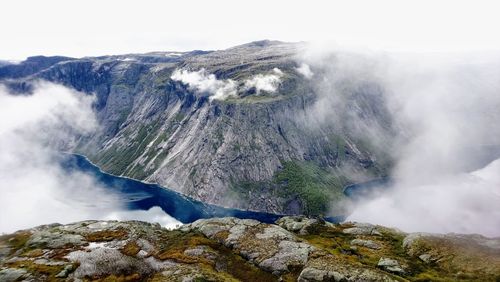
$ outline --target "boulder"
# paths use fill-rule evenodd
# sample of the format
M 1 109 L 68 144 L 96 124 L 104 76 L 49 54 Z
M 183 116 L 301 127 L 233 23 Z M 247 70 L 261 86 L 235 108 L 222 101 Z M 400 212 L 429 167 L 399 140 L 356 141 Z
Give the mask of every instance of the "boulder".
M 381 249 L 381 246 L 377 243 L 371 240 L 357 239 L 355 239 L 351 241 L 350 244 L 354 246 L 360 246 L 372 249 L 377 250 Z
M 379 262 L 378 262 L 377 266 L 387 271 L 395 273 L 400 273 L 400 274 L 405 272 L 397 260 L 388 258 L 380 258 Z

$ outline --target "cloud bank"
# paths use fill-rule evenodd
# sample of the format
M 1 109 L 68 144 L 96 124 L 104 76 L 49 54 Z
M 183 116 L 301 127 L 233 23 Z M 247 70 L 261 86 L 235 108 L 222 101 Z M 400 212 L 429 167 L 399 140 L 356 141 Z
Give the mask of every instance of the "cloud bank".
M 386 192 L 373 199 L 361 203 L 350 216 L 348 220 L 378 223 L 387 226 L 395 226 L 403 230 L 413 232 L 435 232 L 478 233 L 489 236 L 498 236 L 500 232 L 499 222 L 500 216 L 500 209 L 498 203 L 500 203 L 500 158 L 485 167 L 470 173 L 458 174 L 442 176 L 427 184 L 421 184 L 398 182 Z
M 296 71 L 305 77 L 305 78 L 310 79 L 312 78 L 314 74 L 311 70 L 308 64 L 302 63 L 297 69 L 296 67 Z
M 275 93 L 281 82 L 281 77 L 283 76 L 283 72 L 278 68 L 274 68 L 270 74 L 258 74 L 245 81 L 243 88 L 245 90 L 255 89 L 256 94 L 259 95 L 263 91 L 270 93 Z
M 283 73 L 279 68 L 274 68 L 270 74 L 257 74 L 246 80 L 245 80 L 241 88 L 233 79 L 218 80 L 214 74 L 209 73 L 203 68 L 197 71 L 193 71 L 177 69 L 171 74 L 171 79 L 175 81 L 179 81 L 188 86 L 190 90 L 199 93 L 209 95 L 210 100 L 224 100 L 230 97 L 238 97 L 238 92 L 254 90 L 257 95 L 260 95 L 262 91 L 269 93 L 275 93 L 280 84 Z
M 56 148 L 67 148 L 73 146 L 75 133 L 86 134 L 96 129 L 97 125 L 91 106 L 93 97 L 53 84 L 39 83 L 32 95 L 13 96 L 4 88 L 0 88 L 0 204 L 2 208 L 0 215 L 0 232 L 11 232 L 36 225 L 58 222 L 65 223 L 90 219 L 148 219 L 150 214 L 163 225 L 174 226 L 179 222 L 169 216 L 154 209 L 147 211 L 127 211 L 120 196 L 112 192 L 94 179 L 91 175 L 82 172 L 64 170 L 60 164 L 63 156 L 55 151 Z
M 225 80 L 218 80 L 214 74 L 210 74 L 203 68 L 198 71 L 178 70 L 180 69 L 175 70 L 171 76 L 171 79 L 175 81 L 179 81 L 185 84 L 189 85 L 190 90 L 200 93 L 206 93 L 210 95 L 210 99 L 223 100 L 229 97 L 236 96 L 237 94 L 237 85 L 233 80 L 229 79 Z
M 500 94 L 500 56 L 496 54 L 457 54 L 453 55 L 427 54 L 414 55 L 379 53 L 353 53 L 312 48 L 301 58 L 320 72 L 313 78 L 318 96 L 317 102 L 309 110 L 310 114 L 309 121 L 320 124 L 341 124 L 343 132 L 363 138 L 395 160 L 390 175 L 395 183 L 376 197 L 364 200 L 356 206 L 349 220 L 375 223 L 398 227 L 406 231 L 479 233 L 491 236 L 500 236 L 500 165 Z

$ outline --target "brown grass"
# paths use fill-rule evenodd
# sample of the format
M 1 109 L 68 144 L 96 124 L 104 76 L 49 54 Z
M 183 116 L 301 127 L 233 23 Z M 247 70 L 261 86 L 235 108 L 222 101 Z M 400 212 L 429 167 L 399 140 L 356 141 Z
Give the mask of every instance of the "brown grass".
M 94 232 L 89 234 L 85 235 L 86 240 L 90 242 L 105 242 L 115 240 L 122 240 L 127 238 L 128 233 L 126 230 L 122 229 L 118 229 L 114 230 L 106 230 Z

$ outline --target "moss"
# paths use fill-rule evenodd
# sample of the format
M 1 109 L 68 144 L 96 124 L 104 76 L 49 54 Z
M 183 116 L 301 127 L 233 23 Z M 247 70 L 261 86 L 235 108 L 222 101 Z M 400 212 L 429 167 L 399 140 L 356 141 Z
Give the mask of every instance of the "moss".
M 176 262 L 197 266 L 203 275 L 200 276 L 210 280 L 220 281 L 276 281 L 277 277 L 258 268 L 241 257 L 228 248 L 217 242 L 207 238 L 202 234 L 195 232 L 185 232 L 178 230 L 174 230 L 160 235 L 157 242 L 158 246 L 158 252 L 154 255 L 157 259 L 166 260 L 172 260 Z M 209 252 L 216 255 L 213 259 L 208 259 L 202 256 L 198 257 L 188 256 L 184 254 L 185 250 L 197 247 L 198 246 L 203 246 L 209 250 Z M 227 238 L 228 232 L 220 232 L 216 235 Z
M 120 250 L 124 255 L 131 256 L 135 256 L 141 249 L 136 242 L 137 241 L 130 241 Z
M 235 278 L 240 281 L 260 281 L 264 282 L 269 281 L 277 281 L 277 277 L 258 268 L 244 259 L 240 256 L 235 254 L 230 250 L 222 246 L 219 250 L 220 256 L 218 260 L 218 265 L 224 264 L 225 271 Z
M 134 274 L 126 275 L 122 275 L 118 276 L 114 275 L 106 276 L 108 277 L 98 278 L 92 279 L 92 281 L 107 282 L 121 282 L 144 281 L 144 279 L 141 275 L 137 273 L 132 273 Z
M 118 229 L 114 230 L 108 230 L 98 231 L 91 233 L 85 235 L 86 240 L 90 242 L 105 242 L 115 240 L 121 240 L 126 239 L 128 233 L 126 230 L 122 229 Z
M 53 265 L 37 264 L 30 260 L 21 260 L 10 263 L 8 263 L 7 266 L 13 268 L 23 269 L 33 274 L 34 276 L 39 277 L 40 275 L 44 276 L 43 281 L 60 281 L 55 276 L 64 269 L 64 265 Z
M 33 249 L 35 250 L 31 250 L 25 253 L 24 256 L 28 257 L 33 258 L 39 257 L 43 255 L 43 250 L 41 249 Z
M 173 230 L 167 233 L 162 233 L 158 239 L 158 251 L 155 257 L 162 260 L 168 259 L 172 259 L 180 261 L 182 260 L 189 261 L 189 264 L 193 262 L 191 257 L 186 256 L 183 254 L 186 249 L 195 247 L 200 245 L 213 246 L 217 244 L 201 234 L 193 232 L 185 232 L 178 230 Z

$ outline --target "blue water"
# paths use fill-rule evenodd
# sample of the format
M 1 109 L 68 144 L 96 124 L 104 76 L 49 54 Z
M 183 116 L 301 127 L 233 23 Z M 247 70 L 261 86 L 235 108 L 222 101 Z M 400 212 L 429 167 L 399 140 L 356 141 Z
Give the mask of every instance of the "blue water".
M 344 187 L 343 193 L 348 197 L 355 201 L 373 197 L 376 193 L 381 192 L 385 190 L 393 184 L 393 180 L 388 177 L 384 177 L 382 178 L 376 179 L 366 182 L 353 184 L 348 186 Z
M 231 216 L 246 219 L 255 219 L 262 222 L 269 223 L 273 223 L 283 215 L 269 213 L 250 211 L 226 208 L 201 202 L 155 184 L 149 184 L 127 178 L 111 175 L 103 172 L 84 157 L 77 155 L 67 155 L 62 164 L 65 170 L 70 171 L 81 171 L 91 175 L 95 178 L 98 183 L 115 193 L 118 193 L 125 199 L 123 204 L 130 210 L 148 210 L 153 207 L 158 206 L 166 213 L 183 223 L 190 223 L 203 218 L 222 217 Z M 325 219 L 332 222 L 338 222 L 342 220 L 342 217 L 330 217 Z

